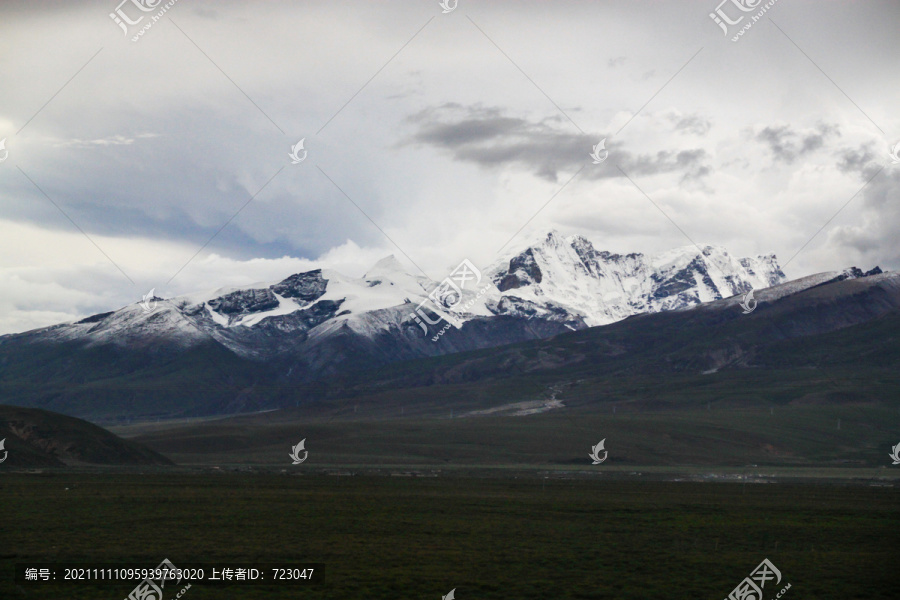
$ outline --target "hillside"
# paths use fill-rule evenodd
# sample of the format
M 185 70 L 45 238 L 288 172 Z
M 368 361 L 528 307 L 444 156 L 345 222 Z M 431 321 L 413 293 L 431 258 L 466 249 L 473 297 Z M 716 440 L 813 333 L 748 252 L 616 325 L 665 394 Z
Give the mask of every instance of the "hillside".
M 737 298 L 721 300 L 687 310 L 640 315 L 612 324 L 488 351 L 465 353 L 386 366 L 374 371 L 333 379 L 324 385 L 292 389 L 272 388 L 285 405 L 301 404 L 298 399 L 305 398 L 310 411 L 347 413 L 347 406 L 360 403 L 390 411 L 402 405 L 415 412 L 417 405 L 433 410 L 482 410 L 524 401 L 562 401 L 571 410 L 591 410 L 616 403 L 622 410 L 704 406 L 708 403 L 746 405 L 824 402 L 895 402 L 900 389 L 900 273 L 888 273 L 853 279 L 812 277 L 757 292 L 758 306 L 751 314 L 743 314 Z
M 0 464 L 0 469 L 7 470 L 20 468 L 101 465 L 130 466 L 153 465 L 173 465 L 169 459 L 139 444 L 122 439 L 103 428 L 79 419 L 43 410 L 0 405 L 0 439 L 5 439 L 6 460 Z

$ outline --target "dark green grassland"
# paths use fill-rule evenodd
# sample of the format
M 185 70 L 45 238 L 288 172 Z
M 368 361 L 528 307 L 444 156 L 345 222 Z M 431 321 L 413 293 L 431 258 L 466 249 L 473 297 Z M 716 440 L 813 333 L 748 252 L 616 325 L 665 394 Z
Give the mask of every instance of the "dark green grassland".
M 752 484 L 570 479 L 453 477 L 423 478 L 377 477 L 330 477 L 302 471 L 305 475 L 160 473 L 146 474 L 6 474 L 0 478 L 0 540 L 0 598 L 122 599 L 133 586 L 28 588 L 11 584 L 12 566 L 27 559 L 156 562 L 167 556 L 174 564 L 222 560 L 319 562 L 327 564 L 324 582 L 315 587 L 291 588 L 193 586 L 184 597 L 191 600 L 277 598 L 438 599 L 455 587 L 458 600 L 565 598 L 596 599 L 723 598 L 764 558 L 769 558 L 792 586 L 784 598 L 889 599 L 898 598 L 898 536 L 900 532 L 900 491 L 893 487 L 826 484 Z M 768 600 L 779 590 L 766 588 Z

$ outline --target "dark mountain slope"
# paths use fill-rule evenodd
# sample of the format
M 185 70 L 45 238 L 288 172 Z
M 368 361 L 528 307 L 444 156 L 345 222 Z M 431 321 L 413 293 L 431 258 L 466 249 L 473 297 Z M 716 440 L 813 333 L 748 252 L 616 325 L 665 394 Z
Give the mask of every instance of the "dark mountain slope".
M 839 281 L 793 293 L 786 284 L 757 293 L 759 304 L 754 312 L 744 315 L 736 298 L 722 300 L 689 310 L 640 315 L 606 326 L 563 334 L 555 337 L 481 352 L 471 352 L 394 365 L 370 373 L 336 379 L 326 388 L 306 388 L 300 395 L 337 399 L 370 397 L 388 403 L 414 402 L 417 396 L 440 397 L 451 404 L 467 395 L 491 403 L 547 397 L 556 386 L 567 389 L 561 396 L 587 403 L 597 399 L 644 403 L 695 402 L 731 398 L 743 402 L 775 395 L 784 403 L 809 396 L 855 398 L 871 401 L 889 400 L 884 394 L 900 391 L 900 278 L 895 272 L 859 279 Z
M 6 460 L 0 464 L 0 469 L 8 469 L 73 465 L 172 465 L 171 461 L 159 454 L 139 444 L 121 439 L 107 430 L 82 420 L 43 410 L 0 405 L 0 440 L 5 439 Z

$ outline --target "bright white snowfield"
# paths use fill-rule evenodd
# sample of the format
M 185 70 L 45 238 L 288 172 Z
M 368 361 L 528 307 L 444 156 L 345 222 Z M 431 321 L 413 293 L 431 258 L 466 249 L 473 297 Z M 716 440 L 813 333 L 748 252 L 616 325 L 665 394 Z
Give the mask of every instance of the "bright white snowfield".
M 785 278 L 774 255 L 739 259 L 731 256 L 724 247 L 702 246 L 702 253 L 696 246 L 684 246 L 655 255 L 633 254 L 621 255 L 595 250 L 591 242 L 581 236 L 562 237 L 552 230 L 537 244 L 530 245 L 530 253 L 540 273 L 540 283 L 526 265 L 511 271 L 528 286 L 503 291 L 503 295 L 515 296 L 537 303 L 551 303 L 583 316 L 585 323 L 590 326 L 608 324 L 639 313 L 678 309 L 767 287 L 783 282 Z M 508 260 L 487 270 L 491 278 L 498 279 L 511 269 Z M 521 256 L 523 251 L 512 253 Z

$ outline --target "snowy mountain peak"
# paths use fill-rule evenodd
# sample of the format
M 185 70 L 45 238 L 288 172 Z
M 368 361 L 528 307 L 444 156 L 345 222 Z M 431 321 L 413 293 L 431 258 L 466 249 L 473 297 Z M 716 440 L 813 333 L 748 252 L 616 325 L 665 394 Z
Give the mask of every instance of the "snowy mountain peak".
M 517 300 L 515 311 L 546 309 L 562 307 L 579 316 L 589 325 L 600 325 L 616 321 L 638 313 L 684 308 L 781 283 L 785 277 L 773 255 L 736 259 L 720 246 L 684 246 L 649 256 L 638 253 L 623 255 L 597 250 L 588 238 L 578 235 L 564 237 L 552 230 L 537 238 L 538 242 L 528 246 L 488 269 L 488 273 L 500 292 Z
M 363 278 L 368 279 L 385 276 L 389 277 L 393 275 L 408 275 L 405 266 L 392 254 L 381 259 L 367 271 Z
M 507 252 L 503 259 L 480 270 L 483 275 L 478 291 L 463 289 L 455 304 L 438 306 L 428 294 L 440 289 L 438 282 L 420 274 L 411 274 L 393 254 L 379 260 L 361 278 L 349 277 L 329 269 L 317 269 L 288 276 L 280 281 L 186 295 L 166 300 L 155 298 L 111 312 L 34 333 L 56 340 L 84 340 L 89 343 L 156 345 L 168 340 L 181 346 L 215 341 L 237 354 L 259 358 L 293 352 L 302 346 L 309 351 L 350 335 L 365 344 L 390 337 L 392 348 L 427 355 L 449 351 L 432 344 L 431 336 L 450 322 L 472 346 L 483 347 L 617 321 L 639 313 L 681 309 L 780 283 L 785 279 L 774 255 L 737 259 L 720 246 L 684 246 L 653 255 L 614 253 L 597 249 L 589 239 L 580 235 L 564 236 L 552 230 L 530 237 Z

